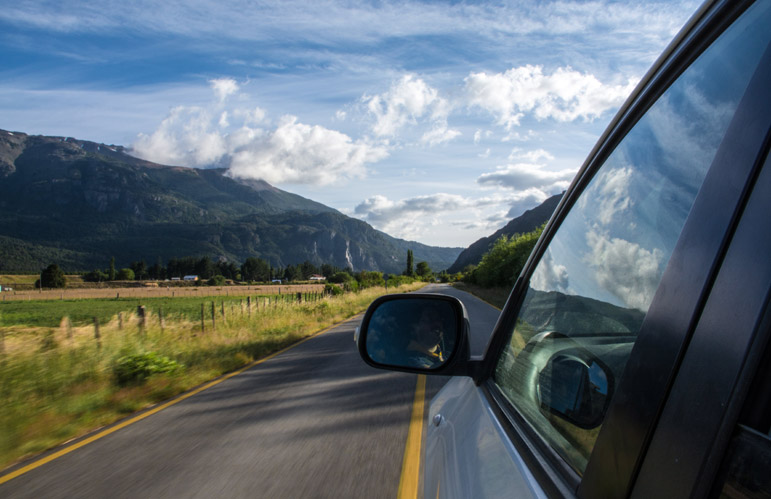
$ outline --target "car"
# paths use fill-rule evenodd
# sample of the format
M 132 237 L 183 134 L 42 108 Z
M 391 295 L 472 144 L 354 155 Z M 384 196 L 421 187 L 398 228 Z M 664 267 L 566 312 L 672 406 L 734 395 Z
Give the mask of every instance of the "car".
M 439 294 L 390 295 L 377 300 L 368 308 L 356 337 L 357 347 L 364 361 L 377 368 L 451 377 L 431 402 L 424 433 L 422 469 L 423 496 L 428 498 L 541 497 L 768 497 L 771 493 L 771 306 L 771 169 L 768 156 L 771 132 L 771 1 L 709 1 L 698 10 L 637 86 L 598 141 L 553 214 L 515 284 L 481 357 L 470 356 L 468 315 L 459 299 Z

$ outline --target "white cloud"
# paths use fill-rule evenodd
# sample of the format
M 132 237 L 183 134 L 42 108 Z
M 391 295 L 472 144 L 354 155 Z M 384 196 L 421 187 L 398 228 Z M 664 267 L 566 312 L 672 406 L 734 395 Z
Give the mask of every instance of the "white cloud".
M 219 79 L 215 79 L 209 80 L 209 84 L 214 91 L 219 102 L 222 103 L 231 95 L 235 94 L 240 89 L 236 81 L 230 78 L 221 78 Z
M 228 151 L 227 139 L 217 130 L 214 124 L 216 118 L 208 110 L 198 107 L 179 106 L 172 109 L 169 114 L 162 122 L 156 131 L 150 135 L 140 134 L 132 146 L 132 153 L 141 158 L 162 164 L 180 166 L 210 166 L 217 165 Z
M 494 172 L 482 174 L 476 181 L 482 185 L 491 185 L 519 190 L 525 190 L 529 188 L 536 188 L 549 192 L 558 192 L 566 189 L 575 175 L 576 171 L 572 170 L 551 171 L 545 169 L 543 165 L 535 163 L 516 163 L 500 167 Z
M 585 234 L 590 251 L 585 257 L 585 261 L 594 268 L 594 276 L 598 284 L 618 298 L 628 306 L 646 312 L 652 300 L 660 279 L 664 257 L 663 251 L 658 248 L 648 250 L 635 243 L 622 239 L 609 237 L 607 233 L 594 229 Z
M 275 130 L 271 131 L 233 152 L 230 167 L 230 175 L 237 177 L 256 178 L 263 179 L 270 183 L 288 183 L 328 185 L 341 180 L 364 177 L 366 173 L 366 164 L 376 162 L 386 157 L 388 153 L 383 147 L 371 145 L 361 141 L 354 141 L 348 136 L 340 132 L 319 126 L 314 126 L 298 123 L 295 116 L 284 116 Z
M 461 135 L 460 131 L 452 129 L 448 129 L 446 124 L 440 124 L 425 133 L 421 138 L 421 142 L 430 146 L 434 146 L 446 142 L 448 142 Z
M 532 150 L 528 151 L 524 151 L 518 148 L 513 149 L 508 158 L 510 160 L 524 160 L 531 163 L 535 163 L 543 159 L 548 160 L 553 160 L 554 156 L 546 150 L 542 149 Z
M 531 275 L 530 286 L 534 289 L 542 291 L 557 291 L 565 294 L 569 293 L 569 278 L 566 266 L 555 263 L 551 253 L 551 249 L 547 249 L 532 276 Z
M 300 123 L 295 116 L 284 116 L 274 129 L 259 127 L 266 124 L 266 112 L 259 107 L 222 109 L 226 98 L 239 90 L 234 80 L 225 78 L 209 81 L 216 101 L 208 108 L 193 106 L 179 106 L 174 108 L 152 134 L 140 134 L 132 146 L 132 152 L 139 157 L 163 164 L 194 167 L 229 167 L 229 174 L 235 177 L 259 178 L 271 183 L 285 183 L 327 185 L 336 182 L 365 176 L 367 164 L 377 162 L 389 154 L 384 147 L 353 139 L 346 134 L 320 126 Z M 234 119 L 241 122 L 234 127 Z
M 404 75 L 384 93 L 372 96 L 366 95 L 362 97 L 362 101 L 371 115 L 376 118 L 371 131 L 378 137 L 395 137 L 404 126 L 411 125 L 417 125 L 419 119 L 424 119 L 432 123 L 432 129 L 424 134 L 422 141 L 433 145 L 450 140 L 460 135 L 460 131 L 448 129 L 446 120 L 450 110 L 449 103 L 438 95 L 438 91 L 427 84 L 421 79 L 413 75 Z
M 442 193 L 392 201 L 385 196 L 379 195 L 368 198 L 355 207 L 354 214 L 370 223 L 377 228 L 398 237 L 409 238 L 419 237 L 425 230 L 446 214 L 463 210 L 469 210 L 502 203 L 502 198 L 489 198 L 473 199 L 457 195 Z
M 503 73 L 488 74 L 483 72 L 470 74 L 465 80 L 465 87 L 467 102 L 470 107 L 478 107 L 494 115 L 497 119 L 497 123 L 511 130 L 528 113 L 538 120 L 551 119 L 563 122 L 579 119 L 591 120 L 620 105 L 635 86 L 636 82 L 630 81 L 623 85 L 604 85 L 595 76 L 578 72 L 569 67 L 562 67 L 550 74 L 544 74 L 542 66 L 527 65 L 509 69 Z

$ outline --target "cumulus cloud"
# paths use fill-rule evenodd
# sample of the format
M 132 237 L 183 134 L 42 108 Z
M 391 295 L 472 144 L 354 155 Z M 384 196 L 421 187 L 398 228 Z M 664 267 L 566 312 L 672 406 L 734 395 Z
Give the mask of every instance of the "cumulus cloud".
M 209 80 L 209 84 L 214 91 L 217 98 L 220 103 L 224 102 L 229 96 L 234 94 L 240 89 L 237 83 L 234 79 L 228 78 L 222 78 L 218 79 Z
M 355 215 L 367 221 L 377 228 L 399 237 L 414 238 L 419 236 L 425 227 L 432 225 L 443 214 L 498 204 L 502 201 L 498 198 L 490 198 L 472 199 L 457 195 L 442 193 L 428 195 L 394 201 L 382 195 L 376 195 L 365 200 L 355 207 L 354 211 Z
M 451 140 L 460 135 L 458 130 L 448 129 L 447 118 L 451 108 L 449 102 L 438 95 L 438 91 L 430 86 L 423 80 L 413 75 L 404 75 L 384 93 L 372 96 L 366 95 L 362 97 L 362 101 L 370 115 L 374 117 L 372 131 L 375 136 L 387 138 L 395 137 L 403 127 L 410 125 L 415 125 L 424 120 L 431 124 L 431 128 L 422 135 L 421 142 L 430 145 L 434 145 Z
M 257 178 L 273 183 L 295 183 L 327 185 L 342 179 L 360 178 L 366 174 L 365 165 L 383 159 L 388 154 L 384 147 L 370 145 L 361 141 L 354 141 L 348 136 L 340 132 L 319 126 L 314 126 L 298 123 L 295 116 L 284 116 L 276 129 L 257 138 L 232 153 L 229 174 L 236 177 Z
M 553 258 L 551 253 L 551 249 L 547 249 L 532 276 L 531 275 L 530 286 L 534 289 L 542 291 L 556 291 L 564 293 L 569 293 L 569 278 L 566 266 L 556 263 Z
M 536 188 L 544 192 L 559 192 L 566 189 L 577 171 L 573 170 L 549 171 L 542 164 L 534 163 L 516 163 L 500 167 L 494 172 L 482 174 L 477 180 L 478 184 L 503 187 L 511 189 L 524 190 Z
M 590 251 L 585 257 L 585 262 L 594 268 L 594 277 L 600 286 L 620 299 L 629 307 L 646 312 L 652 300 L 660 279 L 664 257 L 663 251 L 657 248 L 650 250 L 643 248 L 638 244 L 620 238 L 610 237 L 607 233 L 595 229 L 588 232 L 586 238 Z
M 470 74 L 465 80 L 465 87 L 467 102 L 470 107 L 478 107 L 494 115 L 498 124 L 510 129 L 518 124 L 527 113 L 539 120 L 550 119 L 563 122 L 572 121 L 580 118 L 588 121 L 596 118 L 606 111 L 618 107 L 634 88 L 636 81 L 630 81 L 622 85 L 607 85 L 602 83 L 593 75 L 578 72 L 569 67 L 560 67 L 550 74 L 545 74 L 541 65 L 526 65 L 509 69 L 503 73 L 488 74 L 483 72 Z
M 191 107 L 179 106 L 172 109 L 156 130 L 150 135 L 140 134 L 132 146 L 132 153 L 141 158 L 163 164 L 179 166 L 217 166 L 228 151 L 227 139 L 217 129 L 217 116 L 206 109 L 199 107 Z
M 230 176 L 262 179 L 271 183 L 286 183 L 326 185 L 341 180 L 363 177 L 366 173 L 366 165 L 384 159 L 389 154 L 384 147 L 353 139 L 346 134 L 320 126 L 301 123 L 293 116 L 284 116 L 274 128 L 269 128 L 265 111 L 259 107 L 223 109 L 227 97 L 239 91 L 235 80 L 224 78 L 209 81 L 215 100 L 210 107 L 180 106 L 174 108 L 152 134 L 140 134 L 132 146 L 132 152 L 139 157 L 163 164 L 196 167 L 228 167 Z

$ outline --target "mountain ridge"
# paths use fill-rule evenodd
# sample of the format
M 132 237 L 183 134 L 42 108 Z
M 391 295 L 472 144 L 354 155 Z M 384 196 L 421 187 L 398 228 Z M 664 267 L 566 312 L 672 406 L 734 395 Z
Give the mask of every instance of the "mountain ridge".
M 450 273 L 461 272 L 466 266 L 478 264 L 484 255 L 500 237 L 504 235 L 508 237 L 533 231 L 547 221 L 552 215 L 564 193 L 564 192 L 547 199 L 542 203 L 510 221 L 503 227 L 491 235 L 481 238 L 460 253 L 454 263 L 446 270 Z
M 41 136 L 0 130 L 0 271 L 36 270 L 58 257 L 63 267 L 79 270 L 103 268 L 113 255 L 121 266 L 142 258 L 149 262 L 187 256 L 210 256 L 220 260 L 241 261 L 250 256 L 261 257 L 276 267 L 309 261 L 315 264 L 328 263 L 341 267 L 351 266 L 355 270 L 377 270 L 393 273 L 404 271 L 407 249 L 413 250 L 416 261 L 427 261 L 434 270 L 445 269 L 463 249 L 435 247 L 395 238 L 322 204 L 279 189 L 261 180 L 234 179 L 223 169 L 201 169 L 161 165 L 130 156 L 122 146 L 108 145 L 66 137 Z

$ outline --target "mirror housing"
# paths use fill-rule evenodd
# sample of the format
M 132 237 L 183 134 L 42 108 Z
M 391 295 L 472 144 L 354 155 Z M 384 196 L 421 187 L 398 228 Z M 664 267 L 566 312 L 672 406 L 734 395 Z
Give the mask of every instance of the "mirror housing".
M 472 364 L 469 360 L 469 327 L 467 313 L 461 301 L 454 297 L 440 294 L 411 293 L 386 295 L 375 300 L 367 310 L 355 338 L 360 355 L 367 364 L 377 368 L 423 374 L 461 375 L 472 375 Z

